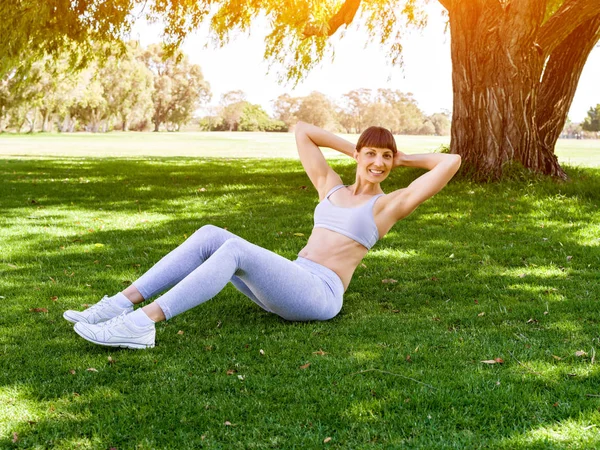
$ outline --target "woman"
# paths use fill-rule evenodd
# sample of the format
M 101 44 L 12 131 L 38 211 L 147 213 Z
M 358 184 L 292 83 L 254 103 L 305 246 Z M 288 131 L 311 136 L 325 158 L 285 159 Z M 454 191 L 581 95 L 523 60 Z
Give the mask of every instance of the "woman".
M 388 130 L 378 127 L 370 127 L 360 137 L 356 145 L 314 126 L 300 122 L 296 126 L 296 143 L 303 167 L 318 192 L 320 201 L 315 210 L 313 231 L 306 245 L 300 252 L 297 260 L 291 261 L 246 241 L 223 229 L 208 225 L 201 228 L 121 293 L 103 299 L 83 312 L 65 311 L 64 318 L 75 323 L 75 331 L 86 340 L 100 345 L 134 348 L 153 347 L 155 342 L 155 323 L 175 316 L 214 297 L 229 282 L 265 310 L 291 321 L 327 320 L 336 316 L 342 307 L 343 295 L 349 284 L 355 269 L 371 247 L 398 221 L 409 215 L 417 206 L 441 190 L 458 170 L 461 162 L 459 155 L 441 154 L 407 155 L 397 150 L 393 136 Z M 344 186 L 340 177 L 327 163 L 319 147 L 329 147 L 354 158 L 357 163 L 355 180 L 352 185 Z M 429 170 L 405 188 L 384 195 L 380 185 L 394 168 L 401 166 L 425 168 Z M 132 306 L 170 288 L 167 292 L 152 303 L 134 311 Z

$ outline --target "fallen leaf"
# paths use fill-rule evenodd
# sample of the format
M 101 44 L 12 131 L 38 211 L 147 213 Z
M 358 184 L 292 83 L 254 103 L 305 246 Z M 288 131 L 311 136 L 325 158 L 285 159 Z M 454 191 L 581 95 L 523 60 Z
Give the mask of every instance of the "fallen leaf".
M 228 375 L 232 375 L 236 373 L 237 371 L 233 369 L 228 369 L 230 370 L 227 370 L 226 374 Z
M 558 356 L 554 355 L 552 355 L 554 359 L 558 360 L 562 360 L 562 358 Z
M 70 369 L 69 372 L 70 374 L 75 375 L 76 373 L 77 372 L 73 369 Z
M 555 402 L 552 406 L 554 407 L 558 407 L 559 406 L 559 402 Z
M 109 364 L 111 365 L 115 363 L 115 360 L 110 356 L 108 356 L 107 359 Z
M 587 356 L 587 353 L 585 351 L 581 350 L 580 351 L 576 351 L 575 354 L 575 355 L 579 357 L 583 356 Z
M 19 267 L 13 264 L 8 263 L 5 265 L 7 265 L 11 268 L 16 269 Z
M 98 372 L 98 370 L 92 367 L 85 369 L 90 372 Z
M 431 279 L 431 281 L 439 281 L 439 278 L 438 278 L 434 276 L 432 276 Z
M 452 254 L 448 257 L 451 259 L 453 259 L 455 256 L 456 255 Z
M 323 443 L 327 443 L 331 441 L 332 438 L 330 437 L 326 437 L 323 441 Z
M 48 309 L 44 308 L 30 308 L 29 310 L 30 312 L 41 313 L 47 313 L 48 311 Z
M 411 356 L 408 354 L 405 359 L 407 362 L 412 362 Z
M 531 318 L 526 322 L 527 324 L 532 323 L 538 323 L 538 321 L 536 319 L 532 318 Z
M 385 279 L 381 280 L 382 283 L 387 284 L 392 284 L 397 283 L 397 280 L 393 279 Z
M 237 378 L 242 381 L 246 378 L 242 375 L 238 375 Z
M 313 352 L 313 354 L 321 356 L 323 356 L 327 354 L 329 354 L 321 349 L 318 351 Z
M 519 277 L 522 278 L 526 277 L 526 274 L 522 273 L 524 274 L 520 274 Z
M 294 236 L 298 236 L 301 237 L 305 235 L 302 233 L 294 233 Z
M 206 190 L 207 189 L 203 187 L 199 189 L 198 188 L 198 192 L 205 192 Z
M 500 358 L 496 358 L 492 360 L 485 360 L 481 361 L 482 363 L 489 364 L 503 364 L 504 362 L 504 360 Z
M 13 432 L 12 434 L 13 438 L 12 439 L 12 443 L 17 443 L 19 439 L 19 436 L 17 432 Z
M 231 422 L 227 421 L 225 421 L 224 424 L 226 426 L 230 426 L 232 425 Z
M 183 335 L 184 333 L 184 331 L 182 330 L 180 330 L 176 333 L 179 335 Z
M 573 257 L 571 256 L 567 256 L 566 259 L 567 261 L 571 261 Z
M 360 264 L 361 267 L 366 269 L 368 267 L 363 263 Z
M 52 296 L 51 299 L 53 301 L 57 301 L 58 299 L 58 297 L 56 296 Z
M 308 189 L 307 188 L 307 186 L 305 185 L 303 185 L 299 187 L 299 189 L 304 190 Z
M 312 363 L 307 363 L 299 367 L 300 369 L 304 370 L 308 368 L 311 364 Z
M 264 356 L 265 353 L 264 350 L 260 349 L 259 352 L 259 354 Z
M 478 317 L 481 317 L 485 315 L 485 312 L 482 312 L 478 314 Z

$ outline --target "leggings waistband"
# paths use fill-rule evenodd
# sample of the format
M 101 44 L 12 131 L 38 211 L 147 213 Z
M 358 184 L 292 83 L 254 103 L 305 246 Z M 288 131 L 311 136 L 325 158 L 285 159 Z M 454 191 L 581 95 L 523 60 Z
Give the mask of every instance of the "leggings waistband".
M 320 278 L 330 287 L 336 296 L 343 296 L 344 290 L 343 282 L 337 273 L 330 269 L 318 263 L 308 259 L 298 256 L 294 262 Z

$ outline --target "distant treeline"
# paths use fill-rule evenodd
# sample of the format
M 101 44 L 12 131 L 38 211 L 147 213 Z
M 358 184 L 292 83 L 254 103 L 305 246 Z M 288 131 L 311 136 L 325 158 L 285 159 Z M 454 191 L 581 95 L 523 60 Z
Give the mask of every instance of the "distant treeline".
M 336 101 L 317 91 L 303 97 L 292 97 L 286 93 L 273 101 L 273 118 L 260 106 L 246 101 L 243 91 L 232 91 L 222 95 L 218 106 L 208 107 L 211 96 L 210 85 L 204 78 L 200 66 L 191 63 L 185 54 L 179 53 L 167 58 L 159 44 L 144 48 L 133 40 L 119 49 L 98 48 L 100 58 L 86 63 L 84 69 L 78 69 L 70 56 L 43 59 L 15 69 L 0 80 L 0 131 L 32 132 L 57 130 L 61 132 L 85 131 L 102 132 L 117 130 L 164 130 L 175 131 L 183 127 L 208 131 L 289 131 L 299 119 L 333 131 L 359 133 L 372 123 L 386 127 L 396 134 L 447 135 L 450 131 L 450 113 L 438 113 L 428 116 L 421 111 L 411 94 L 389 89 L 356 89 L 345 94 Z M 199 118 L 193 115 L 200 108 L 212 111 L 209 115 Z

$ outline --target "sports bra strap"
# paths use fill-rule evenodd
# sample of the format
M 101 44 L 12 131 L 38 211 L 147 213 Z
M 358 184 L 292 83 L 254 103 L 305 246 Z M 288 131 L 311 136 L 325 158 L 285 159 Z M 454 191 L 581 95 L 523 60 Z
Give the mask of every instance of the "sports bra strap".
M 334 186 L 332 189 L 331 188 L 328 192 L 325 197 L 325 198 L 329 198 L 330 194 L 331 195 L 338 190 L 346 186 L 342 184 Z

